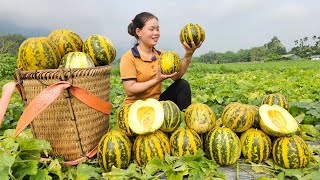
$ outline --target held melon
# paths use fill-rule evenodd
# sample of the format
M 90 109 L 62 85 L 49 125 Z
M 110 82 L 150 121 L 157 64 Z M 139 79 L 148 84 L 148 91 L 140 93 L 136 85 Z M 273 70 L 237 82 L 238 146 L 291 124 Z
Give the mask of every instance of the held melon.
M 59 49 L 61 57 L 70 52 L 81 52 L 83 47 L 83 42 L 79 35 L 72 31 L 68 29 L 56 29 L 50 33 L 48 37 L 51 41 L 55 43 Z
M 188 23 L 181 29 L 180 36 L 180 41 L 181 43 L 186 42 L 191 48 L 191 41 L 195 41 L 194 42 L 196 46 L 199 45 L 200 42 L 205 40 L 205 32 L 203 28 L 199 25 L 198 24 Z
M 138 134 L 148 134 L 153 132 L 157 130 L 162 126 L 164 119 L 164 111 L 162 106 L 158 100 L 151 98 L 145 100 L 138 100 L 131 104 L 129 111 L 128 117 L 128 121 L 130 129 L 135 133 Z
M 33 38 L 29 38 L 27 39 L 20 45 L 18 54 L 17 63 L 17 68 L 23 68 L 21 69 L 26 71 L 33 70 L 53 69 L 57 69 L 59 65 L 61 60 L 60 53 L 58 48 L 49 38 L 45 37 L 37 37 Z
M 131 159 L 131 151 L 132 145 L 129 139 L 125 134 L 121 132 L 116 130 L 112 130 L 104 135 L 101 139 L 98 145 L 97 157 L 98 163 L 98 164 L 106 170 L 109 171 L 111 170 L 112 166 L 123 169 L 128 167 L 129 164 Z
M 162 53 L 160 57 L 160 61 L 161 73 L 166 75 L 176 73 L 174 72 L 179 72 L 181 67 L 181 60 L 177 53 L 173 51 L 166 51 Z
M 260 121 L 260 126 L 263 131 L 269 135 L 274 136 L 284 136 L 294 134 L 298 129 L 298 123 L 290 113 L 285 109 L 278 105 L 272 105 L 272 106 L 265 104 L 263 104 L 259 109 Z

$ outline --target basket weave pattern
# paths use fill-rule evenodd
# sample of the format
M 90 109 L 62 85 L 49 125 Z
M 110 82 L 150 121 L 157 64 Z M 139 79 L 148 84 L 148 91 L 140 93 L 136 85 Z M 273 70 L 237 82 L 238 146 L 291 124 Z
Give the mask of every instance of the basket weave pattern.
M 56 155 L 63 156 L 67 160 L 73 160 L 85 155 L 89 151 L 93 149 L 99 142 L 102 136 L 107 132 L 109 125 L 109 116 L 91 108 L 70 95 L 66 89 L 61 95 L 32 121 L 31 126 L 34 137 L 38 139 L 44 139 L 49 141 L 53 150 L 52 155 Z M 69 69 L 56 69 L 36 71 L 21 71 L 16 74 L 18 81 L 20 81 L 24 103 L 27 105 L 43 90 L 49 86 L 63 80 L 68 81 L 72 84 L 81 88 L 105 101 L 109 101 L 110 87 L 110 66 L 101 66 L 93 68 Z

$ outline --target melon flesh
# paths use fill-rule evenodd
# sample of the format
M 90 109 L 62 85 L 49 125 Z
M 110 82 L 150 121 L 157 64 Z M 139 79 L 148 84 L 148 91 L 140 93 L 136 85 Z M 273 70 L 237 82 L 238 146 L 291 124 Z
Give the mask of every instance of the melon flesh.
M 160 128 L 164 120 L 164 113 L 163 108 L 159 101 L 151 98 L 148 99 L 144 101 L 142 100 L 138 100 L 131 105 L 128 114 L 128 120 L 129 126 L 132 131 L 137 134 L 148 134 L 153 132 Z
M 260 126 L 262 130 L 266 132 L 268 135 L 277 136 L 284 136 L 289 135 L 295 133 L 298 129 L 298 123 L 290 113 L 285 109 L 278 105 L 274 105 L 270 106 L 271 105 L 263 104 L 259 109 L 259 114 L 261 118 L 260 122 Z

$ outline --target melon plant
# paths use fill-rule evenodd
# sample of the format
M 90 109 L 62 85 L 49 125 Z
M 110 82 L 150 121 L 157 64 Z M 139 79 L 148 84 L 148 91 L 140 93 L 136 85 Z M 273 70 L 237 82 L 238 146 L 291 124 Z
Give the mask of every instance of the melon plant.
M 167 101 L 160 101 L 164 111 L 164 121 L 161 127 L 160 128 L 161 131 L 170 133 L 174 131 L 180 126 L 181 122 L 181 116 L 179 107 L 173 102 L 169 100 L 165 100 Z
M 95 34 L 90 36 L 89 36 L 85 42 L 84 41 L 83 51 L 89 55 L 93 61 L 95 65 L 96 66 L 109 65 L 116 57 L 116 50 L 112 42 L 106 37 L 101 35 Z
M 29 38 L 22 42 L 22 43 L 19 48 L 17 62 L 17 67 L 22 69 L 26 71 L 33 70 L 54 69 L 58 68 L 59 65 L 61 60 L 60 53 L 58 48 L 49 38 L 45 37 L 37 37 L 33 38 Z
M 250 128 L 241 134 L 240 138 L 241 146 L 241 151 L 244 158 L 250 160 L 250 161 L 258 164 L 263 162 L 268 159 L 269 156 L 271 152 L 272 147 L 271 146 L 271 141 L 270 137 L 261 130 L 252 128 Z
M 236 132 L 243 132 L 250 128 L 253 124 L 256 117 L 256 112 L 252 107 L 251 105 L 243 104 L 236 102 L 226 105 L 222 111 L 221 118 L 222 120 L 224 125 L 229 128 Z
M 174 156 L 195 155 L 198 151 L 198 149 L 202 149 L 202 140 L 200 136 L 193 130 L 191 129 L 179 128 L 175 131 L 174 131 L 170 137 L 170 142 L 171 154 Z
M 114 167 L 125 169 L 123 168 L 127 168 L 130 162 L 131 158 L 131 151 L 132 145 L 128 137 L 123 133 L 117 130 L 112 130 L 104 135 L 101 139 L 98 145 L 97 157 L 98 163 L 101 167 L 108 171 L 110 171 L 113 165 Z
M 149 161 L 155 158 L 165 159 L 165 154 L 169 154 L 170 156 L 170 146 L 168 137 L 162 131 L 158 130 L 153 133 L 145 135 L 140 135 L 136 137 L 132 150 L 134 155 L 134 158 L 138 165 L 142 166 L 146 165 Z
M 56 29 L 49 34 L 48 38 L 53 42 L 54 42 L 59 49 L 59 50 L 61 57 L 70 52 L 81 52 L 83 47 L 83 42 L 79 35 L 72 31 L 68 29 Z
M 188 23 L 181 29 L 180 36 L 180 41 L 181 43 L 186 42 L 191 48 L 191 41 L 195 41 L 194 42 L 197 47 L 202 40 L 202 43 L 205 39 L 205 32 L 203 28 L 198 24 L 194 23 Z
M 145 100 L 138 100 L 131 104 L 129 111 L 128 117 L 128 121 L 130 129 L 135 133 L 138 134 L 146 134 L 151 133 L 159 129 L 162 125 L 164 121 L 164 112 L 163 107 L 158 100 L 151 98 L 149 98 L 144 101 Z
M 200 134 L 205 133 L 209 131 L 215 127 L 216 121 L 216 117 L 214 112 L 208 105 L 201 103 L 196 103 L 189 105 L 185 111 L 185 122 L 188 128 L 195 130 L 196 132 Z
M 173 51 L 165 51 L 164 53 L 163 51 L 160 57 L 160 61 L 161 73 L 164 74 L 169 75 L 167 74 L 172 74 L 179 71 L 181 67 L 181 60 L 177 53 Z
M 240 157 L 241 153 L 241 146 L 240 141 L 238 137 L 235 132 L 234 132 L 229 128 L 225 127 L 221 127 L 221 128 L 214 129 L 209 132 L 206 137 L 205 142 L 205 151 L 207 155 L 210 159 L 214 159 L 218 164 L 223 165 L 231 165 L 235 163 Z
M 81 52 L 70 52 L 63 56 L 60 63 L 63 68 L 90 68 L 95 67 L 95 66 L 90 56 L 85 53 Z
M 290 113 L 285 109 L 278 105 L 273 105 L 271 106 L 266 104 L 262 104 L 259 109 L 260 121 L 260 126 L 262 130 L 266 133 L 271 136 L 285 136 L 293 134 L 298 130 L 298 123 Z
M 129 137 L 132 137 L 137 135 L 130 129 L 129 124 L 128 117 L 130 105 L 128 104 L 126 104 L 121 107 L 117 113 L 116 118 L 116 123 L 119 130 L 124 133 Z
M 278 165 L 284 168 L 292 169 L 297 168 L 303 168 L 307 166 L 309 162 L 310 158 L 310 153 L 308 147 L 308 146 L 303 139 L 298 136 L 294 135 L 293 136 L 287 137 L 280 137 L 276 139 L 273 145 L 272 155 L 273 155 L 274 162 Z
M 273 93 L 275 94 L 269 94 L 264 96 L 260 103 L 260 105 L 266 104 L 271 105 L 278 105 L 286 109 L 287 110 L 289 110 L 289 103 L 287 99 L 283 95 L 278 93 Z

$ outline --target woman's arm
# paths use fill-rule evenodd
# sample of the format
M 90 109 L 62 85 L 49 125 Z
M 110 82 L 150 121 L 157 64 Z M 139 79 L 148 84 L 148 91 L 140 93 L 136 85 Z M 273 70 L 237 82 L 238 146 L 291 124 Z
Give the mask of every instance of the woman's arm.
M 143 82 L 136 82 L 135 80 L 123 81 L 124 88 L 126 92 L 126 94 L 130 96 L 133 95 L 142 93 L 146 91 L 152 87 L 156 85 L 162 81 L 168 78 L 172 78 L 173 76 L 177 74 L 178 73 L 174 73 L 169 75 L 165 75 L 161 73 L 161 71 L 160 66 L 157 71 L 157 73 L 156 77 L 147 81 Z
M 180 71 L 174 76 L 170 79 L 174 80 L 174 81 L 179 79 L 184 75 L 188 68 L 190 63 L 191 63 L 191 61 L 193 54 L 197 48 L 199 48 L 202 44 L 202 42 L 200 42 L 198 46 L 195 45 L 193 41 L 191 42 L 192 46 L 191 48 L 185 41 L 183 44 L 183 46 L 185 50 L 186 51 L 182 62 L 181 65 Z

